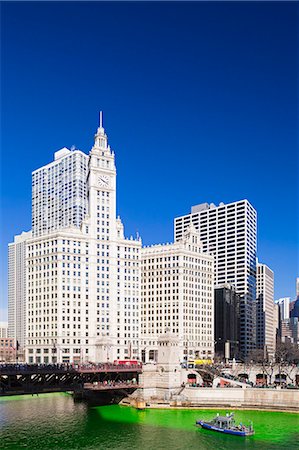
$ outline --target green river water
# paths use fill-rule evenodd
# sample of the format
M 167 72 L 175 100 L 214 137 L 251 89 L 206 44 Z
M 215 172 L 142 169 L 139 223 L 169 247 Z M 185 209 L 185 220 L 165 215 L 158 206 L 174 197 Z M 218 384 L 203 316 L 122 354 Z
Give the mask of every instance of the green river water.
M 68 449 L 104 450 L 109 449 L 155 450 L 198 449 L 206 450 L 261 449 L 299 449 L 299 414 L 257 411 L 235 411 L 236 420 L 246 423 L 250 420 L 253 421 L 256 434 L 251 437 L 244 438 L 207 431 L 193 426 L 198 418 L 211 419 L 217 414 L 215 410 L 148 410 L 140 411 L 130 408 L 116 405 L 97 407 L 89 407 L 83 403 L 75 403 L 69 394 L 45 394 L 37 397 L 25 396 L 0 398 L 0 449 L 51 449 L 55 450 Z

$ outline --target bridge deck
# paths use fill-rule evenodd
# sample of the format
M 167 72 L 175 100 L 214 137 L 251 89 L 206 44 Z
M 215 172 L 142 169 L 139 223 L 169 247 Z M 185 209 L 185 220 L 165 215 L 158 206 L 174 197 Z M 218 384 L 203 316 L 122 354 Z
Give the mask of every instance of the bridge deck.
M 4 365 L 0 366 L 0 395 L 10 395 L 13 393 L 21 393 L 19 394 L 33 393 L 71 391 L 77 392 L 82 391 L 83 386 L 89 385 L 100 386 L 93 390 L 106 391 L 137 388 L 139 375 L 142 371 L 142 365 L 120 365 L 105 363 L 107 364 L 69 366 L 71 365 L 49 365 L 45 366 L 29 365 Z
M 142 373 L 142 365 L 122 365 L 102 364 L 98 364 L 100 365 L 88 366 L 81 365 L 75 366 L 50 366 L 42 367 L 44 366 L 19 365 L 13 366 L 0 365 L 0 375 L 9 375 L 42 374 L 61 374 L 65 373 L 72 374 L 80 374 L 111 373 L 128 373 L 133 372 Z

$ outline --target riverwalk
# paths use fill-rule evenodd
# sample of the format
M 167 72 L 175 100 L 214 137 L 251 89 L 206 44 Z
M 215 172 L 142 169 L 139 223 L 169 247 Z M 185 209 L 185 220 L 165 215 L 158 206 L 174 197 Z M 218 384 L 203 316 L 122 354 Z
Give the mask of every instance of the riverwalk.
M 263 410 L 282 411 L 299 412 L 299 390 L 295 389 L 250 388 L 246 389 L 240 388 L 194 388 L 187 386 L 177 395 L 164 396 L 164 398 L 156 396 L 144 399 L 142 389 L 137 390 L 133 395 L 123 400 L 121 404 L 146 408 L 218 408 L 241 409 L 254 409 Z

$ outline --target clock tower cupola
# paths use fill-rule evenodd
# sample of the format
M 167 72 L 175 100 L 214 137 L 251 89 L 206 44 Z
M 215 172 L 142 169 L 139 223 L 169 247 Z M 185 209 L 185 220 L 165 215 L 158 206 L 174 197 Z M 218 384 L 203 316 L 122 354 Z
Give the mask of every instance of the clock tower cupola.
M 110 147 L 108 144 L 108 139 L 103 126 L 103 115 L 102 111 L 100 111 L 99 116 L 99 126 L 95 135 L 95 141 L 93 149 L 104 153 L 109 152 L 110 154 Z

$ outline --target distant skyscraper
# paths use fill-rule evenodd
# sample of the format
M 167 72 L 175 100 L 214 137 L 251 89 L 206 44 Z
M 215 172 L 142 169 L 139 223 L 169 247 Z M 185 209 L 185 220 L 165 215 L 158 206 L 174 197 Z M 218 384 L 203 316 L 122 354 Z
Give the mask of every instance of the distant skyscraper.
M 141 240 L 125 239 L 122 222 L 116 215 L 116 173 L 114 153 L 110 148 L 100 117 L 100 125 L 95 136 L 94 144 L 88 156 L 78 150 L 71 151 L 64 149 L 55 153 L 55 161 L 33 172 L 33 236 L 27 244 L 28 289 L 27 304 L 27 335 L 26 360 L 31 363 L 100 361 L 138 357 L 139 352 L 139 339 L 140 319 L 139 310 L 140 288 L 140 262 Z
M 299 297 L 299 277 L 297 277 L 296 280 L 296 297 Z
M 269 357 L 272 359 L 275 352 L 275 343 L 273 334 L 274 318 L 273 314 L 274 310 L 274 273 L 267 265 L 259 263 L 257 265 L 257 286 L 256 291 L 257 295 L 256 306 L 256 330 L 257 348 L 266 350 Z
M 290 315 L 290 297 L 284 297 L 286 298 L 281 298 L 275 301 L 275 303 L 279 305 L 280 313 L 280 321 L 284 320 L 289 319 Z
M 203 244 L 203 250 L 215 256 L 215 283 L 219 285 L 226 283 L 234 285 L 237 293 L 241 296 L 240 305 L 240 351 L 246 356 L 255 346 L 255 322 L 254 307 L 256 296 L 256 245 L 257 214 L 252 205 L 246 199 L 228 204 L 220 203 L 219 207 L 212 204 L 205 203 L 191 207 L 191 214 L 175 218 L 174 225 L 175 240 L 180 239 L 188 226 L 192 223 L 200 233 L 200 239 Z
M 290 313 L 291 318 L 292 317 L 296 317 L 299 318 L 299 296 L 294 302 L 293 307 Z
M 282 342 L 286 342 L 288 340 L 293 343 L 299 344 L 299 328 L 298 317 L 291 317 L 291 318 L 283 320 L 281 323 L 281 334 L 280 332 L 281 340 Z
M 239 356 L 239 346 L 240 342 L 239 329 L 240 311 L 239 313 L 240 301 L 240 297 L 233 286 L 227 284 L 220 286 L 216 286 L 215 291 L 215 312 L 214 316 L 215 322 L 215 352 L 224 359 L 225 355 L 225 344 L 229 345 L 230 353 L 229 357 L 231 358 Z
M 31 232 L 24 232 L 20 235 L 14 237 L 14 242 L 8 245 L 8 337 L 16 339 L 21 347 L 24 347 L 25 343 L 26 323 L 26 244 L 31 236 Z
M 279 336 L 280 330 L 280 316 L 279 305 L 275 303 L 274 302 L 273 309 L 273 315 L 274 319 L 273 324 L 273 340 L 275 344 L 275 348 L 276 348 L 277 340 Z
M 79 150 L 71 150 L 64 148 L 55 153 L 53 162 L 42 167 L 36 170 L 32 173 L 32 232 L 34 238 L 72 225 L 79 228 L 88 211 L 87 189 L 88 155 Z
M 214 353 L 214 270 L 213 257 L 202 252 L 202 246 L 199 240 L 198 232 L 193 227 L 189 227 L 180 239 L 171 244 L 147 246 L 142 249 L 141 327 L 141 347 L 146 356 L 142 359 L 156 359 L 155 355 L 158 349 L 158 338 L 168 330 L 180 338 L 184 345 L 184 358 L 193 358 L 212 358 Z

